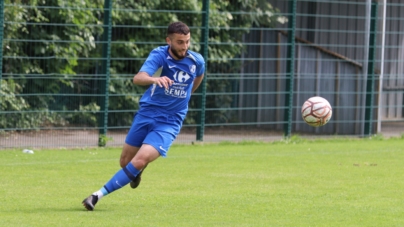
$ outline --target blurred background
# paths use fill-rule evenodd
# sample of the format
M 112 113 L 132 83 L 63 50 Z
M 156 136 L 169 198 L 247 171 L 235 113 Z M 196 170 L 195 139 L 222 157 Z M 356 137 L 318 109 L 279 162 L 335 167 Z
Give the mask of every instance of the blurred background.
M 29 147 L 60 147 L 121 146 L 137 109 L 139 99 L 146 88 L 133 85 L 132 80 L 151 50 L 164 44 L 167 25 L 174 21 L 183 21 L 191 28 L 192 42 L 191 49 L 200 53 L 205 57 L 207 69 L 204 82 L 191 99 L 188 114 L 182 130 L 175 143 L 281 139 L 296 135 L 315 137 L 329 136 L 369 137 L 374 135 L 402 136 L 404 123 L 403 108 L 404 82 L 403 78 L 404 62 L 404 3 L 398 0 L 309 1 L 301 0 L 203 0 L 163 0 L 159 1 L 125 0 L 5 0 L 0 3 L 0 41 L 2 45 L 0 52 L 0 148 Z M 302 103 L 312 96 L 321 96 L 327 99 L 333 107 L 333 117 L 325 126 L 314 128 L 304 123 L 300 114 Z

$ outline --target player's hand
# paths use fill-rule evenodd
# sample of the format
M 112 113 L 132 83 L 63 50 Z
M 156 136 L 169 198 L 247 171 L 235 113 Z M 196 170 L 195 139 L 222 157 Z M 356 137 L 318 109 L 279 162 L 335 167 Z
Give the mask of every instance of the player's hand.
M 167 89 L 172 85 L 174 81 L 169 78 L 165 76 L 160 77 L 156 78 L 154 84 L 156 84 L 160 87 L 162 88 L 163 86 L 166 90 Z

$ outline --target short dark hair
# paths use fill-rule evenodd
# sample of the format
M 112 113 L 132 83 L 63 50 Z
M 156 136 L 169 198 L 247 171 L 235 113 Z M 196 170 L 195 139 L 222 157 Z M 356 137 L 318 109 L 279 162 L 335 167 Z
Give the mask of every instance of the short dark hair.
M 178 21 L 179 22 L 174 22 L 169 25 L 167 31 L 167 36 L 171 35 L 172 34 L 179 34 L 186 35 L 190 33 L 190 29 L 189 28 L 185 23 Z

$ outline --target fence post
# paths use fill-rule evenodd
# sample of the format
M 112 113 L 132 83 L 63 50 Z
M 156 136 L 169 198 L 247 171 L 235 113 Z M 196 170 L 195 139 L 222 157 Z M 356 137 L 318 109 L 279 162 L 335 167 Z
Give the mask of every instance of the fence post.
M 197 122 L 198 120 L 199 126 L 197 126 L 196 135 L 196 140 L 199 141 L 203 141 L 204 132 L 205 124 L 206 100 L 206 84 L 207 76 L 208 54 L 208 48 L 209 26 L 209 0 L 204 0 L 203 3 L 203 7 L 202 12 L 203 10 L 202 23 L 202 28 L 203 30 L 201 39 L 202 45 L 201 44 L 202 54 L 203 58 L 204 56 L 205 62 L 205 75 L 199 89 L 197 89 L 201 91 L 201 95 L 199 99 L 199 104 L 198 109 L 200 109 L 200 113 L 199 111 Z
M 1 88 L 2 72 L 3 54 L 3 45 L 4 27 L 4 1 L 1 1 L 0 4 L 0 86 Z
M 295 69 L 294 65 L 295 61 L 295 40 L 296 18 L 296 10 L 297 0 L 290 0 L 289 9 L 289 15 L 288 24 L 289 22 L 288 31 L 288 37 L 287 60 L 286 84 L 285 93 L 286 91 L 285 99 L 284 130 L 284 136 L 290 137 L 291 133 L 292 123 L 293 96 L 294 84 L 294 74 Z
M 111 23 L 112 0 L 104 0 L 104 9 L 103 34 L 102 38 L 103 42 L 102 55 L 102 59 L 101 74 L 103 77 L 100 81 L 100 116 L 98 120 L 99 122 L 99 133 L 98 146 L 106 146 L 106 139 L 108 119 L 109 97 L 109 91 L 108 86 L 109 88 L 110 73 L 111 37 L 112 24 Z
M 375 66 L 376 41 L 377 34 L 378 5 L 377 0 L 371 3 L 371 16 L 370 25 L 369 40 L 368 63 L 366 90 L 366 104 L 365 113 L 364 136 L 370 136 L 373 132 L 373 106 L 374 98 L 375 92 L 374 94 L 375 82 L 375 74 L 374 70 Z

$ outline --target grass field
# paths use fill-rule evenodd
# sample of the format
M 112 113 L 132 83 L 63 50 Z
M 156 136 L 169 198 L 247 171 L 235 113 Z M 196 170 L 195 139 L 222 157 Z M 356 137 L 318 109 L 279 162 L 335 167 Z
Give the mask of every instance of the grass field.
M 176 145 L 171 148 L 167 158 L 161 158 L 147 167 L 140 187 L 134 190 L 127 186 L 103 198 L 97 205 L 94 212 L 85 211 L 80 202 L 90 194 L 98 189 L 119 169 L 118 160 L 121 148 L 103 148 L 35 150 L 35 154 L 24 154 L 19 150 L 5 150 L 0 152 L 0 171 L 1 175 L 0 200 L 0 226 L 145 226 L 162 227 L 233 226 L 399 226 L 404 226 L 404 182 L 403 178 L 404 138 L 340 139 L 308 141 L 295 136 L 291 141 L 281 141 L 270 143 L 251 142 L 189 145 Z

